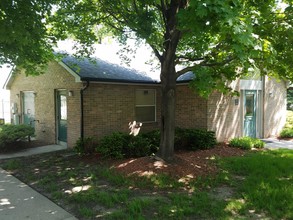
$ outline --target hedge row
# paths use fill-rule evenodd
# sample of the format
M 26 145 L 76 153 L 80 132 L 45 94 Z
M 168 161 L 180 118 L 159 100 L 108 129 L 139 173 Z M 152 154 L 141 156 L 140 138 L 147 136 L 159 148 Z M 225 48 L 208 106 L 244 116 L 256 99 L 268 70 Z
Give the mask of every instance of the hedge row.
M 157 152 L 160 144 L 160 130 L 155 130 L 150 132 L 140 134 L 136 136 L 131 136 L 125 133 L 117 132 L 111 134 L 102 138 L 99 142 L 95 141 L 92 137 L 86 138 L 82 141 L 78 140 L 74 148 L 78 153 L 83 154 L 89 154 L 95 152 L 99 153 L 105 157 L 118 158 L 140 157 L 149 155 L 153 154 Z M 175 133 L 175 141 L 174 146 L 175 150 L 191 150 L 206 149 L 214 147 L 216 143 L 215 133 L 210 131 L 195 129 L 188 129 L 176 128 Z

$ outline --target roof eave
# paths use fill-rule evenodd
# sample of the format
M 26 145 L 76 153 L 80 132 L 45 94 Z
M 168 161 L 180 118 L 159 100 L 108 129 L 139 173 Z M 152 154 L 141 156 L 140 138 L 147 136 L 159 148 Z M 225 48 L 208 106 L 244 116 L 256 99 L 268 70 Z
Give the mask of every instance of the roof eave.
M 12 89 L 11 88 L 11 86 L 15 77 L 13 73 L 15 69 L 15 66 L 13 66 L 9 73 L 7 78 L 3 86 L 3 89 L 8 90 Z
M 160 84 L 159 82 L 155 81 L 138 80 L 132 80 L 116 79 L 99 78 L 85 77 L 81 77 L 82 82 L 83 81 L 98 82 L 111 83 L 115 83 L 132 84 L 146 84 L 155 85 Z
M 82 82 L 82 80 L 80 76 L 67 65 L 62 61 L 57 62 L 66 70 L 75 78 L 75 82 Z

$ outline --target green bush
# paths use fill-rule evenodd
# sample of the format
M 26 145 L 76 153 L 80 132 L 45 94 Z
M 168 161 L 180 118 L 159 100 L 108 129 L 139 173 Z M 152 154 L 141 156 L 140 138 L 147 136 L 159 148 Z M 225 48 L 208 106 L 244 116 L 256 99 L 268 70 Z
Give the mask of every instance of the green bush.
M 134 137 L 127 134 L 126 133 L 116 132 L 110 135 L 103 137 L 100 141 L 97 148 L 96 147 L 96 152 L 100 153 L 105 157 L 120 158 L 131 157 L 138 157 L 150 155 L 157 152 L 160 144 L 160 130 L 154 130 L 146 133 L 142 133 Z M 189 150 L 206 149 L 214 147 L 216 144 L 216 140 L 214 132 L 204 130 L 192 129 L 184 129 L 176 128 L 175 133 L 175 142 L 174 146 L 175 150 Z
M 286 115 L 286 121 L 285 128 L 291 128 L 292 130 L 293 126 L 293 111 L 291 110 L 287 110 Z
M 286 128 L 282 130 L 280 134 L 280 137 L 283 138 L 292 138 L 293 136 L 293 129 L 291 128 Z
M 175 150 L 189 150 L 208 149 L 214 147 L 216 144 L 215 132 L 199 129 L 188 129 L 176 128 L 175 133 L 175 141 L 174 146 Z
M 30 137 L 34 136 L 34 128 L 29 125 L 24 124 L 18 125 L 5 124 L 0 127 L 0 143 L 10 143 L 21 140 L 25 140 L 29 138 Z
M 93 137 L 85 137 L 87 138 L 83 138 L 83 141 L 80 137 L 75 144 L 73 149 L 79 154 L 82 155 L 86 155 L 91 154 L 95 152 L 95 148 L 97 147 L 97 140 Z
M 149 132 L 143 133 L 141 133 L 141 136 L 144 138 L 148 139 L 150 147 L 151 152 L 157 152 L 159 148 L 160 142 L 160 130 L 154 130 Z
M 110 157 L 120 159 L 118 158 L 139 157 L 153 154 L 156 150 L 153 143 L 155 141 L 146 137 L 147 135 L 144 136 L 140 134 L 136 136 L 132 136 L 128 134 L 119 132 L 115 132 L 102 138 L 99 143 L 97 149 L 96 147 L 96 152 L 100 153 L 105 157 Z M 149 138 L 153 135 L 149 134 Z
M 17 125 L 6 124 L 1 126 L 0 127 L 0 146 L 2 149 L 5 148 L 9 147 L 12 144 L 14 144 L 19 141 L 28 140 L 30 139 L 30 137 L 34 136 L 34 128 L 30 126 L 25 124 Z
M 105 157 L 111 157 L 119 159 L 124 157 L 123 151 L 124 147 L 128 145 L 127 139 L 129 135 L 119 132 L 115 132 L 110 135 L 104 136 L 100 141 L 96 149 L 96 152 L 100 153 Z
M 235 147 L 243 149 L 249 150 L 253 148 L 263 148 L 265 144 L 264 143 L 264 142 L 258 139 L 249 137 L 241 137 L 239 138 L 235 138 L 231 139 L 229 144 L 231 147 Z

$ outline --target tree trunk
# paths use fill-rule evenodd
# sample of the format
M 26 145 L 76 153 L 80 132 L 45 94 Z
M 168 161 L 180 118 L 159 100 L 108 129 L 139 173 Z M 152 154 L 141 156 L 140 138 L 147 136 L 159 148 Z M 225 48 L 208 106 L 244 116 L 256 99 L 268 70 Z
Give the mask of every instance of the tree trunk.
M 158 154 L 159 157 L 167 161 L 172 160 L 174 155 L 174 145 L 175 123 L 175 117 L 176 95 L 176 73 L 175 69 L 174 60 L 170 59 L 167 59 L 162 62 L 161 75 L 162 90 L 161 113 L 161 135 L 160 146 Z
M 176 16 L 180 8 L 185 8 L 188 2 L 189 1 L 183 0 L 171 0 L 171 1 L 167 8 L 166 5 L 162 5 L 162 14 L 165 21 L 165 26 L 164 43 L 163 41 L 164 48 L 162 56 L 158 56 L 161 63 L 161 75 L 162 91 L 161 114 L 161 136 L 160 145 L 159 149 L 158 156 L 165 160 L 169 161 L 173 159 L 174 155 L 174 148 L 175 126 L 175 117 L 176 95 L 176 71 L 175 67 L 176 53 L 177 47 L 181 36 L 181 32 L 176 28 L 177 21 Z

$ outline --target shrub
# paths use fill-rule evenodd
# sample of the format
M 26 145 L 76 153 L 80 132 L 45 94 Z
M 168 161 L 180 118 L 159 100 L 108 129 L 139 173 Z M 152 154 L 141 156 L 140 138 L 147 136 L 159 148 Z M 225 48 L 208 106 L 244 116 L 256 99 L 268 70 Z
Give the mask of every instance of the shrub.
M 96 152 L 100 153 L 105 157 L 122 158 L 124 157 L 123 153 L 123 149 L 127 144 L 127 139 L 126 135 L 129 136 L 129 135 L 119 132 L 115 132 L 110 135 L 104 136 L 100 141 L 96 149 Z
M 142 133 L 136 136 L 131 136 L 125 133 L 117 132 L 107 136 L 103 137 L 100 141 L 96 151 L 106 157 L 118 158 L 133 157 L 138 157 L 150 155 L 157 152 L 159 147 L 160 141 L 160 130 L 154 130 L 146 133 Z M 214 147 L 216 143 L 215 133 L 210 131 L 195 129 L 186 129 L 176 128 L 175 133 L 175 142 L 174 146 L 175 150 L 183 149 L 185 150 L 189 150 L 206 149 Z
M 156 152 L 157 150 L 157 132 L 152 132 L 144 134 L 140 134 L 136 136 L 132 136 L 128 134 L 119 132 L 115 132 L 102 138 L 99 143 L 98 147 L 96 148 L 96 152 L 101 153 L 105 157 L 110 157 L 120 159 L 118 158 L 137 157 L 146 156 Z
M 82 155 L 86 155 L 91 154 L 95 152 L 95 149 L 97 145 L 97 140 L 93 137 L 86 137 L 88 138 L 83 138 L 83 141 L 80 137 L 77 141 L 74 146 L 74 150 L 79 154 Z
M 24 124 L 18 125 L 5 124 L 0 127 L 0 146 L 1 148 L 5 148 L 12 144 L 14 144 L 18 141 L 22 141 L 28 139 L 29 141 L 30 137 L 34 136 L 34 128 L 29 125 Z
M 155 153 L 156 152 L 158 151 L 160 143 L 160 130 L 154 130 L 149 132 L 143 133 L 141 133 L 141 136 L 144 138 L 148 139 L 150 147 L 151 152 Z
M 282 130 L 280 134 L 280 137 L 283 138 L 292 138 L 293 136 L 293 129 L 291 128 L 286 128 Z
M 234 138 L 230 140 L 230 146 L 239 148 L 249 150 L 252 148 L 263 148 L 264 146 L 264 142 L 258 139 L 249 137 L 242 137 L 238 138 Z
M 175 133 L 175 141 L 174 146 L 175 150 L 189 150 L 208 149 L 214 147 L 216 144 L 215 132 L 205 130 L 197 129 L 188 129 L 176 128 Z

